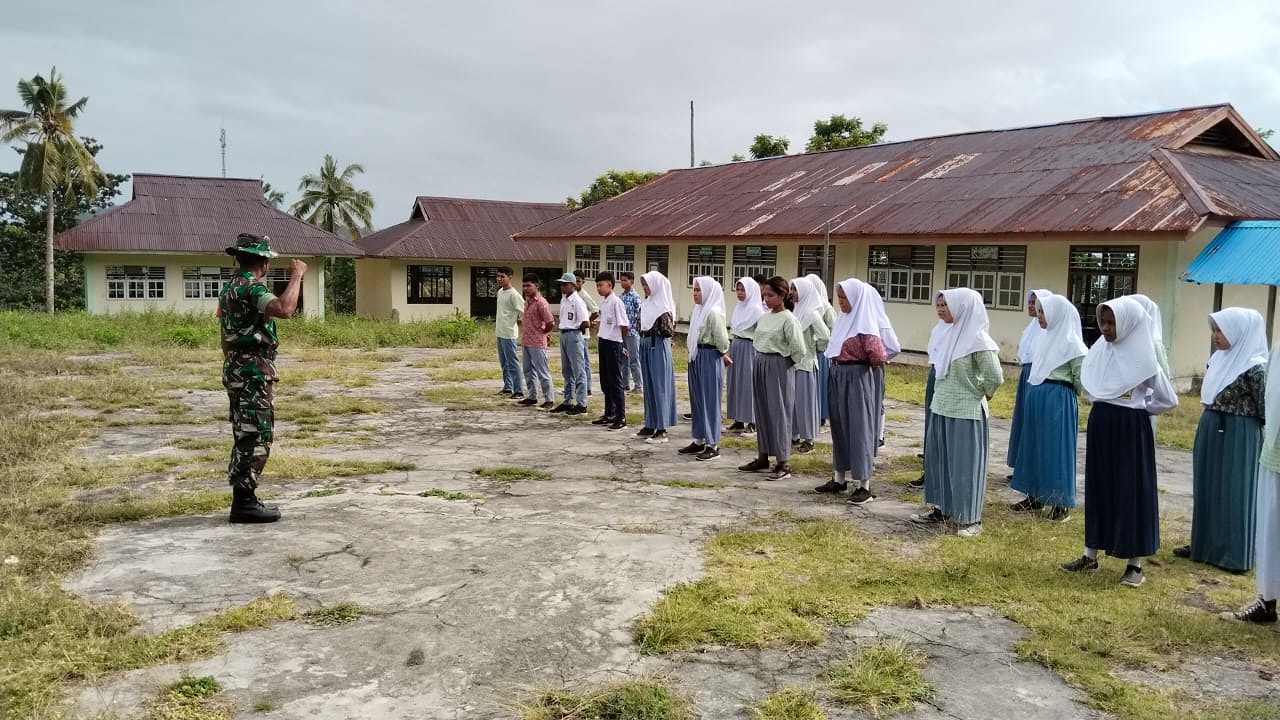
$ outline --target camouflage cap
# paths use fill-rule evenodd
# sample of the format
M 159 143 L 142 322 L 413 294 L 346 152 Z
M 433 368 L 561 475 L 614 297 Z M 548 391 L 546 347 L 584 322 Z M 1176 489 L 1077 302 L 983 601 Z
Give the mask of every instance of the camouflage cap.
M 278 258 L 278 254 L 270 249 L 270 237 L 263 235 L 261 236 L 249 233 L 241 233 L 237 238 L 236 245 L 226 248 L 225 252 L 230 255 L 244 254 L 255 255 L 268 258 Z

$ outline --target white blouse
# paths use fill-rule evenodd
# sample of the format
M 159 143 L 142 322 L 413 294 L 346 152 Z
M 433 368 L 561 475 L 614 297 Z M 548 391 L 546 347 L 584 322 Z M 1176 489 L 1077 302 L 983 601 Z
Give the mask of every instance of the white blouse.
M 1152 415 L 1162 414 L 1177 407 L 1178 403 L 1178 397 L 1174 388 L 1163 372 L 1162 371 L 1136 386 L 1126 395 L 1117 398 L 1105 400 L 1097 400 L 1085 392 L 1085 396 L 1090 402 L 1097 403 L 1102 402 L 1133 409 L 1144 409 Z

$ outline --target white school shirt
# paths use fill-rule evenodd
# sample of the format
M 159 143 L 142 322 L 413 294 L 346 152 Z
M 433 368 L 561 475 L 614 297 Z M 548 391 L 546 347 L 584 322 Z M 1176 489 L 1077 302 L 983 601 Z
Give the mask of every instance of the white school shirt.
M 1158 415 L 1175 408 L 1178 404 L 1177 393 L 1162 371 L 1134 387 L 1128 394 L 1117 398 L 1102 400 L 1095 399 L 1086 392 L 1085 397 L 1092 403 L 1107 403 L 1118 406 L 1133 409 L 1145 409 L 1152 415 Z
M 589 312 L 585 303 L 577 291 L 570 295 L 561 298 L 559 310 L 559 326 L 560 330 L 571 329 L 578 330 L 583 323 L 589 320 Z
M 598 339 L 623 342 L 622 327 L 629 327 L 629 321 L 624 304 L 617 295 L 612 293 L 607 297 L 603 299 L 599 307 L 599 318 Z

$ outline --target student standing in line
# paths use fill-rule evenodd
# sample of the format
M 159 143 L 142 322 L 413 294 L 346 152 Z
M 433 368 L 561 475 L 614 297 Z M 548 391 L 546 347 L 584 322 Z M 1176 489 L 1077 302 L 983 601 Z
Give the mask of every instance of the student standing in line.
M 958 535 L 972 538 L 980 533 L 986 485 L 989 431 L 987 403 L 1004 380 L 997 352 L 998 346 L 988 333 L 989 320 L 981 295 L 968 287 L 943 290 L 935 298 L 935 309 L 944 329 L 930 345 L 930 360 L 937 374 L 931 403 L 925 463 L 926 469 L 925 500 L 935 506 L 931 512 L 912 515 L 911 521 L 921 524 L 952 522 L 959 526 Z
M 880 330 L 880 336 L 886 352 L 886 361 L 892 361 L 902 350 L 900 342 L 888 316 L 883 298 L 878 291 L 872 286 L 872 293 L 869 297 L 874 303 Z M 880 386 L 880 392 L 881 414 L 877 431 L 878 446 L 883 446 L 885 442 L 885 423 L 886 415 L 884 408 L 886 385 L 882 374 Z
M 1193 519 L 1190 545 L 1174 549 L 1174 555 L 1239 573 L 1248 572 L 1254 565 L 1258 458 L 1261 452 L 1267 363 L 1265 322 L 1257 310 L 1229 307 L 1209 315 L 1213 348 L 1201 386 L 1201 402 L 1205 406 L 1199 422 L 1193 450 Z
M 1102 338 L 1088 350 L 1082 365 L 1081 380 L 1088 399 L 1093 403 L 1086 431 L 1085 506 L 1085 548 L 1083 556 L 1061 568 L 1070 572 L 1096 572 L 1099 568 L 1098 551 L 1128 560 L 1121 584 L 1136 588 L 1144 583 L 1143 560 L 1159 548 L 1159 521 L 1154 436 L 1151 417 L 1175 408 L 1179 398 L 1156 358 L 1151 317 L 1138 301 L 1124 296 L 1098 305 L 1098 323 Z
M 776 275 L 761 286 L 762 297 L 768 310 L 757 322 L 754 335 L 755 356 L 753 382 L 758 458 L 738 468 L 745 472 L 757 472 L 770 469 L 769 456 L 777 458 L 768 480 L 783 480 L 791 477 L 789 461 L 792 433 L 791 426 L 795 392 L 794 369 L 798 363 L 813 356 L 806 349 L 799 324 L 788 307 L 790 290 L 787 280 Z
M 1044 333 L 1037 315 L 1037 298 L 1050 296 L 1050 291 L 1041 289 L 1027 292 L 1025 298 L 1027 316 L 1031 317 L 1020 338 L 1017 357 L 1021 370 L 1016 390 L 1014 407 L 1012 415 L 1006 460 L 1007 465 L 1011 471 L 1016 467 L 1019 448 L 1019 437 L 1026 420 L 1023 409 L 1025 392 L 1037 342 Z M 1012 480 L 1015 476 L 1011 474 L 1006 478 Z
M 630 331 L 625 335 L 625 345 L 627 352 L 627 366 L 624 372 L 624 380 L 629 381 L 628 392 L 638 392 L 642 390 L 639 343 L 640 311 L 641 298 L 634 288 L 634 273 L 630 271 L 622 271 L 619 275 L 619 282 L 623 291 L 620 296 L 627 313 Z
M 695 455 L 697 460 L 704 461 L 718 458 L 721 432 L 721 399 L 724 387 L 724 368 L 734 363 L 726 353 L 730 346 L 725 317 L 723 287 L 711 277 L 696 277 L 693 284 L 693 298 L 695 305 L 687 337 L 687 347 L 689 355 L 688 386 L 692 412 L 692 429 L 693 441 L 678 453 Z
M 564 381 L 563 400 L 561 404 L 552 409 L 551 413 L 564 413 L 570 415 L 586 414 L 587 410 L 586 373 L 586 357 L 583 350 L 585 343 L 585 333 L 589 325 L 590 315 L 581 293 L 577 291 L 577 279 L 573 273 L 565 273 L 560 279 L 562 295 L 559 321 L 562 373 Z
M 538 275 L 528 272 L 523 279 L 523 291 L 526 304 L 520 321 L 523 368 L 526 385 L 526 397 L 518 403 L 527 407 L 538 404 L 538 387 L 541 386 L 543 402 L 541 408 L 548 409 L 554 407 L 554 393 L 547 354 L 548 336 L 556 326 L 547 301 L 541 294 Z
M 1078 310 L 1066 297 L 1054 294 L 1038 295 L 1033 300 L 1043 334 L 1036 342 L 1022 400 L 1023 423 L 1019 437 L 1012 488 L 1026 495 L 1025 499 L 1011 506 L 1015 512 L 1037 511 L 1048 505 L 1050 520 L 1063 521 L 1069 518 L 1069 509 L 1075 507 L 1078 430 L 1078 393 L 1081 389 L 1080 370 L 1087 348 L 1083 341 Z
M 1161 312 L 1158 305 L 1145 294 L 1132 294 L 1124 297 L 1131 298 L 1140 304 L 1150 319 L 1153 344 L 1159 366 L 1167 378 L 1173 378 L 1168 361 L 1167 350 L 1163 343 L 1163 326 Z
M 495 332 L 497 339 L 498 354 L 503 378 L 503 386 L 499 395 L 519 399 L 523 398 L 523 380 L 518 347 L 519 341 L 519 324 L 520 318 L 525 309 L 525 302 L 520 293 L 512 285 L 512 268 L 502 267 L 497 270 L 496 277 L 499 287 L 496 302 Z
M 933 360 L 935 349 L 946 331 L 947 324 L 939 322 L 932 328 L 927 346 L 927 350 L 929 359 L 924 399 L 924 428 L 921 441 L 921 452 L 916 456 L 924 460 L 927 454 L 928 436 L 932 417 L 931 406 L 934 395 L 937 373 Z M 927 464 L 918 479 L 911 481 L 907 484 L 910 489 L 922 489 L 926 488 Z
M 614 274 L 606 270 L 596 276 L 596 288 L 601 299 L 599 307 L 598 351 L 600 359 L 600 383 L 605 400 L 604 414 L 591 424 L 607 426 L 611 430 L 619 430 L 626 427 L 625 412 L 626 357 L 625 338 L 629 333 L 629 322 L 623 302 L 614 292 Z
M 1277 622 L 1276 602 L 1280 595 L 1280 420 L 1280 372 L 1270 371 L 1270 368 L 1280 368 L 1280 345 L 1271 352 L 1266 380 L 1265 399 L 1265 415 L 1268 419 L 1263 428 L 1264 437 L 1259 463 L 1256 498 L 1256 531 L 1255 536 L 1256 570 L 1255 580 L 1258 597 L 1246 607 L 1228 616 L 1241 621 L 1264 624 Z
M 825 353 L 825 345 L 817 345 L 816 350 L 816 376 L 819 400 L 819 426 L 825 426 L 830 416 L 828 392 L 831 366 L 831 360 Z M 836 319 L 836 313 L 823 278 L 817 274 L 811 273 L 804 276 L 817 290 L 823 321 L 829 331 L 834 327 Z
M 644 296 L 641 305 L 640 334 L 640 352 L 644 394 L 644 426 L 636 435 L 652 445 L 670 441 L 666 429 L 676 424 L 676 402 L 671 340 L 674 333 L 675 305 L 669 280 L 661 272 L 651 271 L 641 275 L 641 285 Z
M 814 489 L 818 492 L 840 493 L 847 489 L 850 477 L 859 484 L 848 500 L 851 504 L 861 505 L 874 498 L 869 485 L 879 444 L 879 434 L 883 412 L 884 368 L 888 360 L 875 298 L 878 294 L 872 286 L 851 277 L 837 285 L 837 301 L 841 311 L 829 341 L 823 352 L 832 362 L 830 390 L 831 428 L 833 448 L 833 479 Z
M 582 271 L 573 271 L 576 280 L 575 285 L 579 293 L 577 293 L 584 303 L 590 315 L 589 327 L 583 333 L 583 348 L 586 378 L 586 393 L 589 398 L 592 394 L 592 373 L 590 359 L 590 350 L 591 328 L 598 323 L 599 304 L 591 293 L 582 291 L 587 276 Z
M 742 277 L 737 281 L 735 288 L 737 299 L 730 324 L 732 337 L 729 354 L 732 361 L 727 372 L 727 415 L 733 422 L 727 430 L 747 434 L 755 433 L 754 402 L 752 380 L 755 350 L 753 343 L 755 324 L 767 310 L 763 303 L 759 284 L 752 277 Z
M 797 454 L 812 452 L 820 425 L 820 407 L 818 391 L 818 348 L 825 348 L 830 336 L 830 329 L 825 322 L 818 289 L 807 278 L 794 278 L 790 285 L 795 306 L 794 315 L 801 328 L 801 336 L 808 355 L 796 363 L 794 375 L 795 379 L 795 391 L 792 433 Z

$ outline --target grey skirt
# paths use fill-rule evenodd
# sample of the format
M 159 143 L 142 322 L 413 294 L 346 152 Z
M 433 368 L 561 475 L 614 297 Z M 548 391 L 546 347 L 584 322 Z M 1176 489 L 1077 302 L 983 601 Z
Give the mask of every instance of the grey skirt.
M 988 422 L 985 416 L 980 420 L 958 419 L 930 413 L 928 436 L 925 452 L 925 500 L 936 507 L 957 524 L 966 525 L 981 522 L 987 479 Z
M 884 369 L 863 364 L 833 364 L 830 375 L 829 396 L 830 417 L 833 448 L 833 469 L 839 472 L 850 472 L 856 481 L 870 479 L 877 451 L 883 407 Z
M 727 398 L 726 414 L 732 421 L 749 424 L 755 422 L 753 388 L 753 376 L 755 352 L 752 340 L 734 337 L 730 346 L 729 354 L 734 364 L 726 370 Z
M 776 354 L 756 353 L 754 360 L 753 389 L 756 412 L 757 446 L 760 455 L 775 456 L 780 463 L 788 460 L 791 448 L 791 420 L 795 394 L 794 365 L 789 358 Z
M 792 422 L 792 436 L 796 439 L 812 441 L 817 437 L 819 426 L 819 415 L 820 409 L 818 393 L 818 375 L 816 367 L 814 371 L 807 371 L 795 370 L 794 375 L 795 379 L 794 412 Z

